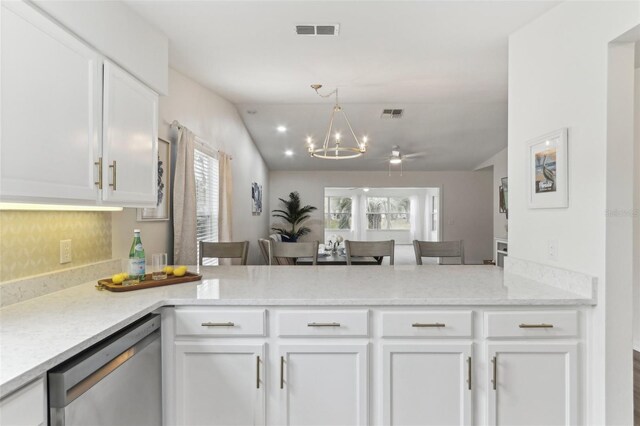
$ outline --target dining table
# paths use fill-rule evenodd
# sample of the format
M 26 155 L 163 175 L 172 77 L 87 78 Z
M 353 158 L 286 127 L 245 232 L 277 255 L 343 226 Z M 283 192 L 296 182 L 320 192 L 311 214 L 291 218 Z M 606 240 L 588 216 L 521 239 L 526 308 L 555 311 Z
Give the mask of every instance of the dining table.
M 336 253 L 318 253 L 317 265 L 347 265 L 346 254 Z M 351 261 L 351 265 L 380 265 L 382 261 L 382 257 L 360 257 L 352 256 Z M 312 265 L 312 257 L 301 257 L 296 260 L 296 265 Z

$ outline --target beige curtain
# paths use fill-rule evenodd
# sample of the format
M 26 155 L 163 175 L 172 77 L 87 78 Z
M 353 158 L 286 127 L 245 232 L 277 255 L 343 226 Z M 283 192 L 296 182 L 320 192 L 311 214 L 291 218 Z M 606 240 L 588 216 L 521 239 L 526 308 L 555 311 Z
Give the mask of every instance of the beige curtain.
M 178 132 L 175 171 L 173 191 L 174 244 L 174 264 L 181 265 L 197 265 L 196 205 L 196 191 L 194 165 L 195 135 L 188 129 L 174 122 L 173 126 L 178 127 Z
M 222 151 L 218 151 L 219 173 L 219 227 L 218 229 L 219 241 L 224 242 L 228 242 L 232 241 L 232 201 L 233 187 L 231 165 L 231 157 Z
M 232 241 L 232 195 L 233 189 L 231 167 L 231 157 L 222 151 L 218 151 L 219 175 L 219 210 L 218 233 L 219 241 L 224 242 L 228 242 Z M 219 265 L 232 265 L 231 259 L 219 259 Z

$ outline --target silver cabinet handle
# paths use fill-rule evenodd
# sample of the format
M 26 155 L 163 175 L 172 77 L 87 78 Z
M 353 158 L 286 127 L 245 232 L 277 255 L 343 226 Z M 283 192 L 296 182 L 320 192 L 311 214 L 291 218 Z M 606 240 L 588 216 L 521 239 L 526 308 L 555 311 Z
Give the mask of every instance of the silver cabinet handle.
M 98 168 L 98 180 L 94 182 L 98 187 L 98 189 L 102 189 L 103 187 L 103 180 L 102 176 L 103 170 L 103 162 L 102 157 L 99 157 L 97 162 L 93 162 Z
M 552 324 L 548 324 L 544 323 L 538 324 L 527 324 L 523 323 L 519 325 L 519 328 L 552 328 L 555 326 Z
M 443 323 L 414 323 L 413 322 L 412 327 L 423 328 L 437 328 L 443 327 L 447 326 Z
M 280 359 L 280 389 L 284 389 L 284 356 L 281 356 Z
M 113 183 L 108 185 L 114 189 L 112 190 L 116 191 L 117 189 L 117 163 L 115 160 L 111 163 L 113 164 L 108 167 L 112 169 L 112 175 Z
M 260 358 L 259 354 L 256 358 L 256 388 L 259 389 L 260 389 Z
M 468 386 L 468 390 L 471 390 L 472 388 L 472 359 L 470 356 L 467 358 L 468 368 L 468 372 L 467 370 L 468 375 L 467 382 Z
M 201 324 L 204 327 L 234 327 L 236 323 L 230 322 L 218 323 L 214 322 L 205 322 Z
M 491 360 L 491 361 L 493 365 L 493 376 L 491 381 L 492 383 L 493 390 L 496 390 L 497 388 L 497 358 L 495 355 Z
M 341 324 L 336 322 L 324 323 L 319 323 L 314 322 L 306 324 L 309 327 L 339 327 L 342 325 Z

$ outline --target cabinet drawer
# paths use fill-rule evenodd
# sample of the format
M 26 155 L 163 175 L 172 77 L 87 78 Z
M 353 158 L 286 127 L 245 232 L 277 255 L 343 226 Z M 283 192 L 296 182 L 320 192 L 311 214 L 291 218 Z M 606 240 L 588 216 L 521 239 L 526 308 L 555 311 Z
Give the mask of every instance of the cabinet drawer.
M 489 312 L 485 313 L 485 329 L 486 337 L 531 337 L 535 338 L 556 337 L 573 337 L 578 335 L 578 315 L 577 311 L 534 311 L 532 312 Z
M 436 337 L 472 337 L 472 311 L 456 312 L 386 312 L 382 313 L 382 337 L 423 337 L 427 338 Z
M 176 335 L 221 336 L 265 336 L 265 310 L 229 310 L 207 309 L 190 309 L 188 310 L 176 310 Z
M 368 336 L 368 310 L 359 310 L 357 311 L 301 311 L 279 312 L 277 315 L 277 330 L 278 336 L 285 337 L 311 337 L 315 336 L 322 337 L 342 336 L 347 337 L 364 337 Z

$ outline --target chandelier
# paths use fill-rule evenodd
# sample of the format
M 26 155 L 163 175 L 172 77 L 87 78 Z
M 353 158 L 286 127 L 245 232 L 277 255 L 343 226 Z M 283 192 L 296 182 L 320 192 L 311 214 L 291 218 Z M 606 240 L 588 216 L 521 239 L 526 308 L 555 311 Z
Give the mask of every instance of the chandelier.
M 313 157 L 325 159 L 349 159 L 362 156 L 366 152 L 367 144 L 367 137 L 363 136 L 361 140 L 357 138 L 346 114 L 339 103 L 338 92 L 337 88 L 333 91 L 325 95 L 319 93 L 319 89 L 322 88 L 322 84 L 314 84 L 310 86 L 312 87 L 320 97 L 327 98 L 335 94 L 336 101 L 330 116 L 329 124 L 322 146 L 316 148 L 311 137 L 307 137 L 307 146 L 309 154 Z M 346 145 L 340 132 L 334 130 L 334 121 L 339 114 L 343 116 L 355 145 Z M 344 139 L 351 139 L 348 136 Z

